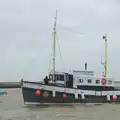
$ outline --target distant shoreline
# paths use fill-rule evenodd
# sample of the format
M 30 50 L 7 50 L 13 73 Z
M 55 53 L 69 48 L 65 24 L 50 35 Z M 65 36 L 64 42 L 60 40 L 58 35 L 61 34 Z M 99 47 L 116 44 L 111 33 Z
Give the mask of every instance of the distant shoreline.
M 20 88 L 21 86 L 20 82 L 0 82 L 0 88 Z
M 21 82 L 0 82 L 0 88 L 21 88 Z M 120 81 L 114 81 L 115 87 L 120 87 Z

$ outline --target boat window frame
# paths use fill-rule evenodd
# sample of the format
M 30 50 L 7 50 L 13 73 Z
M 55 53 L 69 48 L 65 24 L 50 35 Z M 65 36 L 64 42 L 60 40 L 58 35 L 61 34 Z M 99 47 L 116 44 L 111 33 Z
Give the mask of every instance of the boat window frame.
M 108 84 L 112 84 L 112 80 L 108 80 Z
M 96 85 L 97 84 L 100 84 L 100 80 L 96 79 L 98 80 L 95 80 Z M 98 82 L 97 83 L 97 81 L 98 81 Z
M 58 81 L 64 81 L 65 77 L 64 78 L 64 74 L 55 74 L 55 80 Z M 49 74 L 49 79 L 52 80 L 53 80 L 53 74 Z M 61 78 L 62 78 L 62 79 L 61 80 Z
M 79 83 L 83 83 L 84 80 L 81 78 L 79 78 Z
M 87 83 L 90 84 L 92 83 L 92 79 L 87 79 Z

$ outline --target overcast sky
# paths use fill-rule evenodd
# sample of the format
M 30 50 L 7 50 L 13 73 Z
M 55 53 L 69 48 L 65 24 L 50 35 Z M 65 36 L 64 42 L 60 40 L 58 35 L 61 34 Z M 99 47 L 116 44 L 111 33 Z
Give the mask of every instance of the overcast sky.
M 101 74 L 103 67 L 100 62 L 101 62 L 101 56 L 103 56 L 104 46 L 104 42 L 101 37 L 106 33 L 108 37 L 108 72 L 109 76 L 115 77 L 116 79 L 120 79 L 120 15 L 120 0 L 1 0 L 0 3 L 0 66 L 0 81 L 19 81 L 22 77 L 26 80 L 39 80 L 47 74 L 49 70 L 49 63 L 51 58 L 52 48 L 52 31 L 55 13 L 56 8 L 58 11 L 58 15 L 57 34 L 60 46 L 62 57 L 64 63 L 61 62 L 58 48 L 57 46 L 57 51 L 56 66 L 58 70 L 68 71 L 73 69 L 82 70 L 84 69 L 84 62 L 88 62 L 88 70 L 94 70 L 97 74 Z M 52 69 L 52 65 L 50 68 Z

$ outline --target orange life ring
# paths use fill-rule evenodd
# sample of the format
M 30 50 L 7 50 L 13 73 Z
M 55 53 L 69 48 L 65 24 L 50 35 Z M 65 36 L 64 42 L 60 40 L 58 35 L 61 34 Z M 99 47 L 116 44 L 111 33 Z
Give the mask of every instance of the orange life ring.
M 101 82 L 104 86 L 107 82 L 108 81 L 104 78 L 103 79 L 102 77 Z

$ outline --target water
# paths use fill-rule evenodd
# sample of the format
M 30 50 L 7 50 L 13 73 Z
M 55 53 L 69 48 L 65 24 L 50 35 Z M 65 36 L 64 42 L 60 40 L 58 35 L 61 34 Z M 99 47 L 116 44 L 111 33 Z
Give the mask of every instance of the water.
M 66 106 L 36 106 L 38 107 L 32 106 L 28 107 L 24 106 L 22 99 L 22 95 L 21 94 L 20 89 L 9 89 L 11 90 L 7 90 L 8 94 L 4 96 L 0 96 L 0 120 L 119 120 L 120 118 L 119 116 L 120 112 L 119 113 L 120 105 L 118 104 L 106 104 L 98 105 L 88 104 L 84 106 L 84 105 Z

